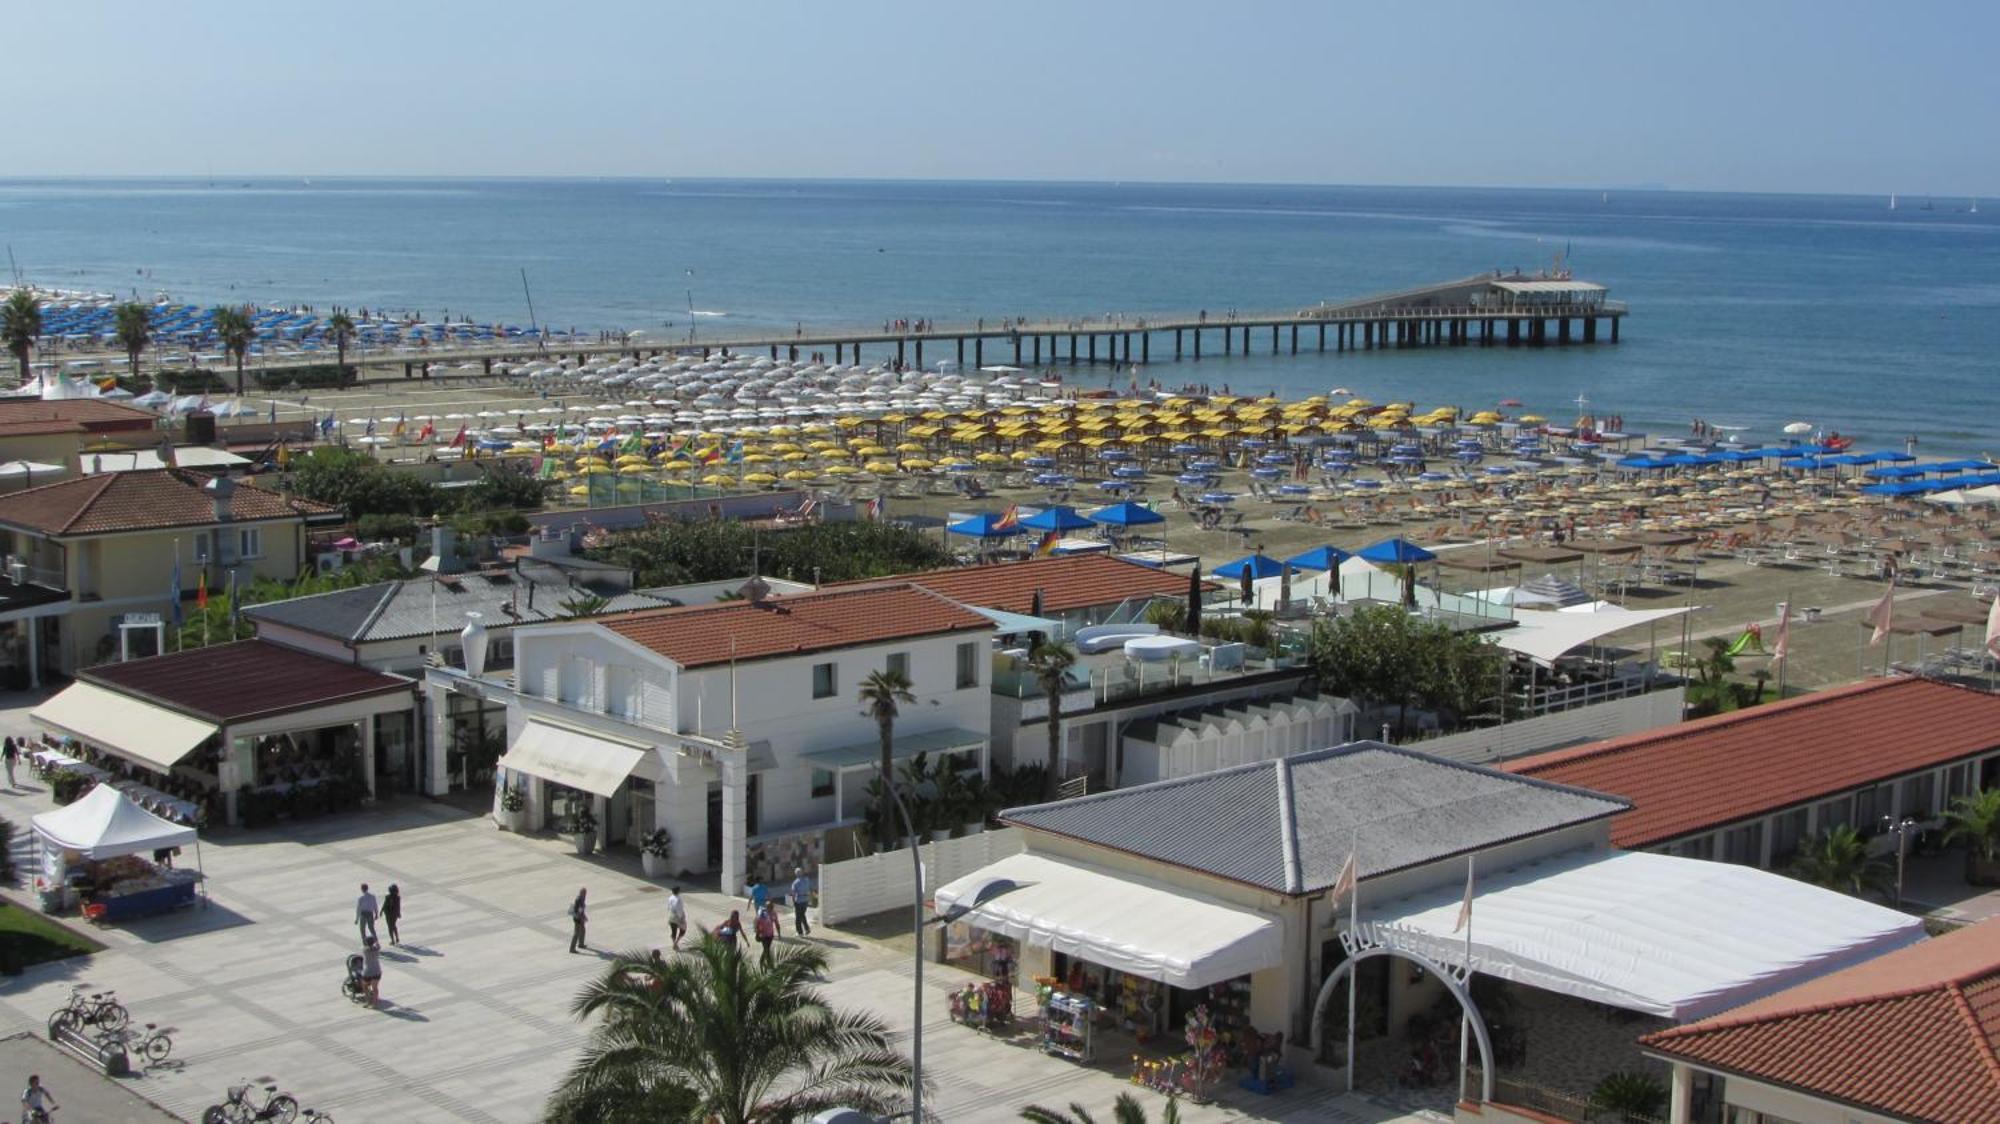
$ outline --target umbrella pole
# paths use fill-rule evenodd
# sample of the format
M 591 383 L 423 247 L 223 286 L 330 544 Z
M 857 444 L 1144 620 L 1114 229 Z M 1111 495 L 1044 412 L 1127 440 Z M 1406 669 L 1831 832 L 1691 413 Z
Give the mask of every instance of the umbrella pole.
M 210 903 L 206 887 L 205 868 L 203 861 L 199 836 L 197 835 L 196 841 L 197 859 L 197 870 L 201 876 L 199 883 L 203 909 L 207 908 Z

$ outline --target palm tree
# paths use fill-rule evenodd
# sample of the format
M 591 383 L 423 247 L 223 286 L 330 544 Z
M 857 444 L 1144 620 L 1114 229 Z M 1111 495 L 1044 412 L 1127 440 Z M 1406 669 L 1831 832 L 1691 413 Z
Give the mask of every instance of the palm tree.
M 244 370 L 248 349 L 256 336 L 248 305 L 240 308 L 220 307 L 214 310 L 213 319 L 214 328 L 227 353 L 234 359 L 236 370 L 236 394 L 241 397 L 245 390 Z
M 859 698 L 867 707 L 866 713 L 877 722 L 880 744 L 878 814 L 881 822 L 877 825 L 878 843 L 885 846 L 897 837 L 893 787 L 895 782 L 893 754 L 893 731 L 901 703 L 913 703 L 915 699 L 909 677 L 900 671 L 886 669 L 870 673 L 863 681 L 859 690 Z
M 698 1120 L 729 1124 L 793 1124 L 836 1105 L 886 1114 L 912 1090 L 912 1066 L 892 1049 L 889 1029 L 871 1014 L 835 1011 L 811 985 L 829 966 L 825 951 L 809 945 L 786 948 L 768 969 L 707 933 L 689 954 L 663 962 L 639 951 L 622 954 L 572 1004 L 577 1018 L 600 1017 L 580 1057 L 557 1090 L 545 1120 Z
M 1072 1102 L 1067 1113 L 1033 1104 L 1021 1110 L 1020 1117 L 1031 1124 L 1096 1124 L 1091 1114 L 1079 1104 Z M 1147 1124 L 1148 1116 L 1145 1108 L 1130 1092 L 1119 1094 L 1113 1106 L 1113 1120 L 1118 1124 Z M 1170 1092 L 1161 1119 L 1161 1124 L 1180 1124 L 1177 1100 Z
M 1804 841 L 1794 859 L 1789 872 L 1792 877 L 1829 889 L 1858 896 L 1867 891 L 1885 892 L 1890 882 L 1889 863 L 1870 853 L 1867 841 L 1852 826 L 1842 825 Z
M 1958 797 L 1943 817 L 1945 829 L 1941 840 L 1946 844 L 1965 843 L 1968 849 L 1966 858 L 1967 878 L 1976 885 L 1993 885 L 2000 861 L 2000 788 L 1985 788 L 1973 794 Z
M 30 379 L 30 354 L 42 331 L 40 302 L 31 290 L 17 288 L 0 307 L 0 341 L 4 341 L 8 351 L 15 356 L 19 366 L 21 384 L 25 385 Z
M 115 311 L 116 320 L 115 329 L 117 338 L 126 351 L 131 375 L 136 379 L 138 373 L 139 357 L 151 341 L 150 309 L 143 304 L 135 301 L 118 304 Z
M 1078 659 L 1076 649 L 1060 641 L 1046 641 L 1035 646 L 1029 655 L 1028 663 L 1047 699 L 1048 719 L 1048 743 L 1043 798 L 1048 801 L 1055 798 L 1058 781 L 1059 760 L 1062 743 L 1062 720 L 1061 701 L 1068 671 Z
M 335 312 L 328 319 L 326 325 L 326 335 L 333 341 L 337 351 L 337 377 L 341 383 L 345 385 L 347 368 L 345 361 L 346 349 L 356 334 L 356 327 L 352 319 L 345 312 Z

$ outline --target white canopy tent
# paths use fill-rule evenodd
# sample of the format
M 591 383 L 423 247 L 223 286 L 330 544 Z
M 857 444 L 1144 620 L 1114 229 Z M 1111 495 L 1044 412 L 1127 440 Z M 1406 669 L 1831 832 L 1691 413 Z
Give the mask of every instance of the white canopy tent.
M 1656 609 L 1632 610 L 1601 603 L 1553 611 L 1526 612 L 1515 615 L 1515 627 L 1494 635 L 1494 641 L 1502 648 L 1548 663 L 1579 647 L 1620 631 L 1690 612 L 1689 606 Z
M 1477 877 L 1469 936 L 1474 971 L 1554 992 L 1686 1023 L 1923 939 L 1922 919 L 1755 868 L 1640 852 L 1581 850 Z M 1455 930 L 1462 902 L 1462 886 L 1448 885 L 1364 909 L 1364 926 L 1373 926 L 1389 945 L 1410 949 L 1447 965 L 1464 964 L 1467 933 Z
M 1034 853 L 1012 855 L 939 888 L 934 896 L 938 913 L 1013 938 L 1134 975 L 1192 990 L 1281 964 L 1282 938 L 1275 919 L 1189 896 L 1149 882 Z
M 198 842 L 196 829 L 169 821 L 146 811 L 110 785 L 100 784 L 71 805 L 31 817 L 34 831 L 55 849 L 75 852 L 93 861 Z

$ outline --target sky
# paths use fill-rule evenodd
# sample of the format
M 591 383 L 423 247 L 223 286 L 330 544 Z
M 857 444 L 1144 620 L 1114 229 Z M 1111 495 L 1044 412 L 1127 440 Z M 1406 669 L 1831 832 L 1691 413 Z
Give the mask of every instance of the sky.
M 0 160 L 0 176 L 298 175 L 889 178 L 1615 187 L 2000 196 L 2000 72 L 1989 55 L 2000 34 L 2000 3 L 1857 2 L 1451 3 L 1007 1 L 1003 3 L 543 0 L 344 0 L 340 3 L 66 0 L 18 6 L 7 18 L 7 91 L 41 126 Z

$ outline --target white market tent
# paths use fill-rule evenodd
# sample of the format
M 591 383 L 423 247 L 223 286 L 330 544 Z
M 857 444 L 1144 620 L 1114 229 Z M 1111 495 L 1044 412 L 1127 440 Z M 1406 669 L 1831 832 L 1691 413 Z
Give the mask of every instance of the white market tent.
M 1548 663 L 1575 649 L 1610 634 L 1692 611 L 1689 606 L 1655 609 L 1633 610 L 1598 603 L 1555 611 L 1523 612 L 1514 617 L 1517 626 L 1494 635 L 1494 641 L 1502 648 Z
M 939 888 L 934 896 L 939 913 L 1038 947 L 1044 947 L 1133 975 L 1192 990 L 1281 964 L 1282 939 L 1275 919 L 1183 894 L 1160 885 L 1039 854 L 1023 853 L 1007 857 Z
M 1470 930 L 1471 957 L 1475 972 L 1599 1003 L 1687 1023 L 1924 939 L 1921 919 L 1756 868 L 1641 852 L 1584 850 L 1477 876 Z M 1464 963 L 1467 934 L 1455 931 L 1464 888 L 1448 884 L 1398 901 L 1362 905 L 1364 926 L 1379 926 L 1388 941 L 1452 966 Z
M 93 861 L 198 842 L 195 829 L 169 821 L 146 811 L 110 785 L 101 783 L 80 799 L 63 808 L 32 816 L 33 830 L 56 850 L 76 852 Z

